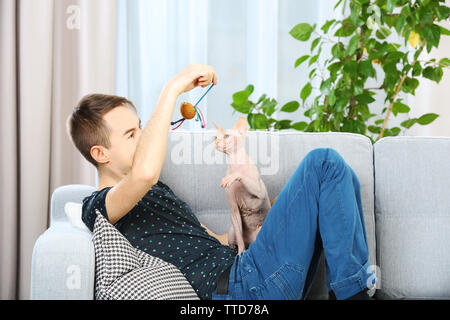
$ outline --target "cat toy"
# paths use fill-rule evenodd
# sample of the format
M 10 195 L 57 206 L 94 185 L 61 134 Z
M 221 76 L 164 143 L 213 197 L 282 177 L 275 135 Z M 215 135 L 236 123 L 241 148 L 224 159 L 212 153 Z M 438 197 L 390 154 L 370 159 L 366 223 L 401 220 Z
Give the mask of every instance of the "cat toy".
M 215 84 L 211 84 L 211 85 L 208 89 L 197 102 L 194 106 L 190 103 L 186 102 L 183 102 L 180 106 L 180 112 L 182 116 L 182 118 L 176 121 L 172 122 L 171 121 L 171 125 L 176 125 L 179 121 L 180 123 L 174 128 L 171 129 L 174 130 L 181 126 L 182 123 L 187 119 L 191 119 L 196 116 L 198 117 L 194 120 L 197 121 L 201 120 L 200 121 L 202 129 L 206 127 L 206 123 L 204 119 L 203 115 L 201 111 L 198 107 L 198 105 L 200 102 L 204 97 L 210 90 L 214 85 Z

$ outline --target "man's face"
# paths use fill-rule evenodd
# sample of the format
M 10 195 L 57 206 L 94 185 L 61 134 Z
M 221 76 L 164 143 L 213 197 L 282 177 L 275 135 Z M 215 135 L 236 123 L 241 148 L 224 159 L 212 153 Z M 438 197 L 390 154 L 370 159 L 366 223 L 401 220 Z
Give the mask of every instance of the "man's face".
M 109 170 L 120 176 L 126 175 L 130 170 L 132 166 L 134 154 L 136 150 L 136 147 L 142 132 L 141 128 L 141 122 L 134 111 L 128 107 L 124 106 L 114 108 L 103 116 L 104 121 L 106 122 L 110 129 L 110 141 L 111 145 L 108 151 L 109 161 L 107 164 Z

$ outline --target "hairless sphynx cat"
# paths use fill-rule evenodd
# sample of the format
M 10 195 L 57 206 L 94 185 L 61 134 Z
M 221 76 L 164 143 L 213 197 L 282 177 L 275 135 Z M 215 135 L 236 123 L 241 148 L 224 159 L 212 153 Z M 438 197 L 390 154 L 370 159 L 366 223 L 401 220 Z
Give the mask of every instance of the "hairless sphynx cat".
M 215 138 L 215 146 L 217 150 L 225 153 L 227 158 L 228 167 L 226 175 L 221 182 L 221 186 L 225 188 L 227 199 L 229 203 L 231 211 L 231 220 L 232 224 L 228 233 L 228 242 L 230 247 L 237 248 L 239 254 L 246 250 L 250 244 L 255 240 L 258 233 L 261 228 L 265 218 L 271 208 L 271 204 L 267 190 L 256 166 L 247 154 L 244 147 L 245 137 L 247 130 L 247 121 L 244 117 L 240 117 L 232 129 L 223 129 L 214 123 L 218 132 Z

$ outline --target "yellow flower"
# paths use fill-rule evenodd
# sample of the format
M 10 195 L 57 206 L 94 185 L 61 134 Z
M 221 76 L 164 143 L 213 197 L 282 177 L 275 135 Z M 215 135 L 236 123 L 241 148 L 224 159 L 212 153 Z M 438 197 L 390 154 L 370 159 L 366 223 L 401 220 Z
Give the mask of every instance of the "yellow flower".
M 410 45 L 414 48 L 420 43 L 420 35 L 417 33 L 413 31 L 411 31 L 409 37 L 408 41 Z

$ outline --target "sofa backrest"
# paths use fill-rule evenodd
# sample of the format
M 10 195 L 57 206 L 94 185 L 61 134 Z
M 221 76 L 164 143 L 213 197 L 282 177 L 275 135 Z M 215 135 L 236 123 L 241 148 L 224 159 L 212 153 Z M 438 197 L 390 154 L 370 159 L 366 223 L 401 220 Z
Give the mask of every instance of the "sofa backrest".
M 380 270 L 381 287 L 376 292 L 377 298 L 388 299 L 436 299 L 440 298 L 449 299 L 450 295 L 450 137 L 402 137 L 386 137 L 375 143 L 374 148 L 375 180 L 375 206 L 377 249 L 377 260 Z
M 376 265 L 376 255 L 374 213 L 373 146 L 367 137 L 358 134 L 329 132 L 319 133 L 308 133 L 292 131 L 273 132 L 263 131 L 248 131 L 246 137 L 245 148 L 249 156 L 258 168 L 268 191 L 271 200 L 278 194 L 303 158 L 310 151 L 316 148 L 329 147 L 335 149 L 353 169 L 358 176 L 361 186 L 362 203 L 365 217 L 366 229 L 369 246 L 371 264 Z M 225 155 L 215 149 L 213 140 L 217 130 L 192 131 L 179 130 L 170 132 L 164 167 L 159 179 L 165 183 L 182 199 L 190 206 L 201 222 L 213 231 L 220 234 L 227 232 L 231 224 L 229 208 L 224 189 L 220 187 L 220 181 L 226 175 L 227 167 Z M 325 279 L 325 267 L 322 254 L 322 260 L 312 286 L 310 297 L 315 299 L 328 297 Z

